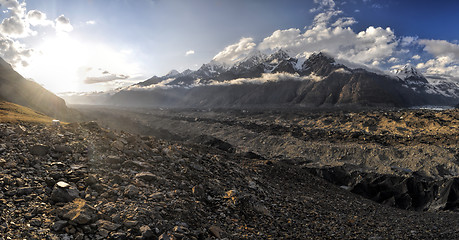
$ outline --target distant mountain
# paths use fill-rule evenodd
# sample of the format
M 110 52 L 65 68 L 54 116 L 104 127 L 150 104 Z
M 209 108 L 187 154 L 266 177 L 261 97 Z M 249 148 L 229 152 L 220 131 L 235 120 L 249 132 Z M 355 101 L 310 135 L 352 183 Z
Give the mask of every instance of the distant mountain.
M 420 73 L 418 71 L 415 67 L 409 64 L 407 64 L 402 67 L 401 68 L 390 71 L 398 77 L 404 80 L 409 81 L 417 82 L 428 83 L 427 79 Z
M 43 113 L 51 117 L 58 118 L 62 118 L 68 114 L 69 110 L 66 105 L 64 100 L 44 88 L 35 82 L 26 79 L 19 74 L 6 62 L 0 58 L 0 99 L 13 103 L 24 106 Z
M 352 69 L 342 64 L 337 63 L 334 58 L 324 53 L 316 53 L 305 59 L 298 59 L 290 57 L 286 51 L 280 50 L 270 55 L 266 55 L 258 52 L 231 66 L 227 66 L 214 61 L 208 64 L 204 64 L 199 70 L 180 73 L 176 72 L 162 77 L 155 77 L 122 90 L 112 96 L 109 100 L 110 104 L 145 107 L 248 107 L 293 106 L 318 107 L 349 106 L 370 106 L 405 107 L 431 105 L 456 105 L 459 101 L 459 87 L 456 83 L 441 81 L 431 83 L 411 65 L 406 65 L 387 74 L 377 73 L 363 69 Z

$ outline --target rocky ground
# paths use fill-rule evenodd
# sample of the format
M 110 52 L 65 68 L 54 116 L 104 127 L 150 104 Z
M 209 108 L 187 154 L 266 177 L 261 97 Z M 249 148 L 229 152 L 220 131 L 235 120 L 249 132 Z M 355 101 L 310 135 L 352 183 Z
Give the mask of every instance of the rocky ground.
M 396 110 L 348 112 L 342 111 L 313 111 L 291 110 L 276 111 L 256 110 L 209 111 L 195 110 L 133 110 L 90 108 L 80 110 L 108 127 L 116 129 L 125 129 L 131 132 L 143 133 L 176 140 L 194 141 L 197 136 L 204 135 L 215 137 L 232 145 L 238 151 L 251 151 L 267 158 L 281 158 L 300 159 L 312 167 L 354 165 L 379 174 L 397 174 L 403 169 L 426 176 L 436 178 L 459 176 L 459 110 L 436 111 L 428 110 Z
M 135 132 L 176 140 L 202 144 L 210 141 L 205 138 L 214 138 L 227 144 L 223 149 L 230 148 L 239 153 L 249 152 L 266 159 L 287 160 L 293 164 L 348 190 L 384 204 L 401 208 L 420 211 L 433 210 L 457 210 L 459 206 L 459 114 L 459 110 L 445 110 L 441 111 L 421 109 L 394 109 L 349 111 L 341 110 L 319 110 L 309 111 L 302 109 L 263 110 L 249 109 L 218 110 L 186 109 L 108 109 L 93 107 L 79 109 L 85 114 L 111 128 L 120 128 Z
M 0 123 L 0 236 L 4 239 L 345 239 L 452 239 L 459 238 L 459 214 L 452 212 L 419 212 L 402 210 L 378 204 L 325 181 L 312 175 L 296 161 L 278 158 L 265 158 L 255 153 L 236 150 L 230 145 L 217 139 L 204 136 L 198 139 L 202 144 L 161 140 L 150 136 L 135 135 L 125 132 L 102 129 L 96 122 L 55 126 L 32 123 Z

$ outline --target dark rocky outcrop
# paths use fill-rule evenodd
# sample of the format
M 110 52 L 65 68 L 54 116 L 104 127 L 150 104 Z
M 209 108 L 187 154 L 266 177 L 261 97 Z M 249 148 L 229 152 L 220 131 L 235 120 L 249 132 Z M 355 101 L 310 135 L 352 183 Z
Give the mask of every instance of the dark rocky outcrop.
M 395 207 L 408 210 L 423 211 L 450 210 L 457 210 L 459 206 L 459 178 L 450 178 L 436 179 L 423 176 L 416 173 L 412 174 L 407 174 L 411 171 L 405 170 L 406 175 L 393 175 L 364 172 L 353 166 L 340 166 L 338 167 L 310 168 L 307 170 L 313 174 L 342 187 L 352 192 L 363 196 L 376 202 Z

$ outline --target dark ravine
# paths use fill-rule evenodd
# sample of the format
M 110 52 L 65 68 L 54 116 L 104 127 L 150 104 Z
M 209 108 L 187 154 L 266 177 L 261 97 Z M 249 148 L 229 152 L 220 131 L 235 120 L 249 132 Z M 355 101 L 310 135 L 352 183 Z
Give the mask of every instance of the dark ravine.
M 309 172 L 339 186 L 341 186 L 351 192 L 365 197 L 382 204 L 402 209 L 418 211 L 431 211 L 446 210 L 457 211 L 459 206 L 459 177 L 454 177 L 443 179 L 435 179 L 416 174 L 386 175 L 359 171 L 357 167 L 347 166 L 339 166 L 341 167 L 307 168 Z M 409 169 L 400 168 L 399 171 L 407 173 L 411 173 Z

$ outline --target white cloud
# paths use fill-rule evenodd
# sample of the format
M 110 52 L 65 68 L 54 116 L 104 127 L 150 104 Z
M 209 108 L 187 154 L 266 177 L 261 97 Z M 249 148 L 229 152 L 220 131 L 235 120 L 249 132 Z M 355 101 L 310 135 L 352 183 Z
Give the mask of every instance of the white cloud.
M 0 0 L 0 6 L 3 8 L 5 8 L 12 12 L 13 15 L 23 16 L 25 12 L 25 6 L 26 6 L 25 2 L 21 3 L 20 3 L 16 0 Z
M 59 33 L 66 32 L 70 32 L 73 30 L 73 26 L 71 25 L 70 20 L 63 15 L 60 15 L 59 17 L 55 19 L 56 26 L 56 31 Z
M 314 0 L 315 5 L 316 4 L 319 4 L 319 6 L 310 10 L 310 12 L 315 12 L 320 11 L 326 9 L 334 9 L 335 5 L 336 5 L 334 1 L 332 0 Z
M 0 6 L 7 9 L 5 13 L 9 13 L 9 16 L 3 19 L 0 25 L 0 30 L 1 34 L 10 37 L 18 38 L 21 37 L 25 37 L 33 33 L 30 29 L 25 17 L 26 6 L 25 2 L 20 3 L 16 0 L 0 0 Z
M 95 25 L 96 23 L 96 21 L 92 20 L 86 21 L 86 24 L 89 25 Z
M 459 45 L 448 42 L 444 40 L 428 40 L 422 39 L 424 40 L 419 40 L 419 44 L 425 46 L 423 50 L 437 57 L 444 56 L 451 56 L 454 60 L 459 60 Z
M 221 86 L 233 85 L 252 84 L 261 84 L 269 82 L 290 81 L 288 80 L 304 81 L 308 80 L 313 81 L 320 81 L 324 78 L 312 74 L 308 76 L 301 76 L 297 73 L 294 74 L 282 72 L 283 73 L 263 73 L 261 77 L 253 78 L 240 78 L 231 80 L 223 81 L 211 81 L 210 83 L 202 84 L 198 80 L 192 85 L 186 87 L 194 87 L 206 85 Z M 169 78 L 157 84 L 147 86 L 143 86 L 135 85 L 125 88 L 129 90 L 146 91 L 156 89 L 167 89 L 176 87 L 178 85 L 166 85 L 175 80 L 175 78 Z M 337 71 L 342 73 L 342 69 Z
M 185 55 L 187 56 L 195 54 L 195 51 L 194 50 L 190 50 L 186 52 Z
M 331 19 L 342 13 L 339 11 L 327 11 L 329 12 L 320 13 L 316 16 L 312 25 L 303 33 L 298 29 L 277 30 L 270 36 L 264 39 L 257 47 L 261 50 L 273 50 L 279 48 L 286 50 L 295 55 L 303 55 L 304 51 L 308 53 L 322 51 L 326 52 L 337 58 L 347 59 L 356 63 L 375 66 L 390 59 L 398 44 L 393 31 L 389 28 L 384 29 L 379 27 L 369 27 L 364 31 L 356 33 L 348 26 L 356 21 L 352 18 L 340 18 L 330 25 Z
M 17 37 L 25 36 L 27 32 L 27 26 L 21 18 L 17 16 L 11 16 L 11 17 L 3 19 L 3 20 L 0 25 L 0 31 L 4 34 L 8 36 L 12 36 Z
M 117 80 L 124 80 L 129 78 L 130 76 L 122 74 L 118 74 L 110 73 L 110 72 L 106 70 L 98 69 L 94 70 L 93 68 L 87 68 L 86 74 L 86 78 L 82 81 L 86 84 L 106 83 L 111 82 Z
M 420 55 L 414 55 L 412 58 L 412 59 L 417 60 L 421 59 Z
M 28 64 L 27 60 L 31 55 L 33 51 L 32 49 L 28 49 L 22 44 L 17 41 L 4 37 L 0 37 L 0 54 L 4 60 L 11 64 L 13 67 L 21 65 L 23 66 L 27 66 Z
M 35 26 L 39 25 L 44 26 L 53 26 L 53 22 L 47 18 L 46 14 L 40 11 L 36 10 L 32 10 L 27 13 L 27 18 L 30 25 Z
M 442 40 L 430 40 L 422 39 L 418 41 L 419 44 L 425 46 L 423 50 L 429 53 L 435 57 L 419 64 L 416 67 L 422 70 L 428 75 L 434 78 L 444 78 L 452 80 L 459 80 L 459 45 Z
M 337 20 L 333 25 L 332 23 L 332 27 L 345 27 L 353 25 L 358 22 L 353 18 L 349 17 L 344 17 L 346 18 L 341 18 Z
M 408 36 L 406 36 L 401 38 L 401 43 L 400 43 L 402 47 L 407 47 L 414 44 L 417 44 L 418 37 Z
M 238 43 L 227 46 L 224 50 L 218 53 L 213 59 L 214 60 L 221 63 L 228 64 L 233 64 L 238 61 L 241 60 L 249 55 L 255 50 L 256 44 L 254 43 L 252 38 L 242 38 Z
M 250 83 L 251 84 L 261 84 L 269 82 L 276 82 L 290 80 L 302 81 L 307 80 L 319 81 L 323 79 L 314 75 L 308 76 L 301 76 L 297 73 L 294 74 L 282 72 L 283 73 L 263 73 L 261 77 L 255 78 L 241 78 L 225 81 L 214 81 L 209 84 L 210 85 L 238 85 Z

